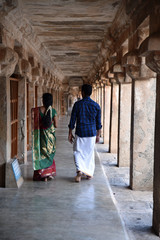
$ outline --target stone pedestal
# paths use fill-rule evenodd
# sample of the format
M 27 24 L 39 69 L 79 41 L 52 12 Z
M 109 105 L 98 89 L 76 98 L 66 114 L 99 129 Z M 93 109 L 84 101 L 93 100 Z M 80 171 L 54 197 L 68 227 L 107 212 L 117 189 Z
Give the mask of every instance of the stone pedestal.
M 19 124 L 18 125 L 18 157 L 19 159 L 23 159 L 25 164 L 27 161 L 27 123 L 26 119 L 27 109 L 27 100 L 26 98 L 27 94 L 27 90 L 26 79 L 24 78 L 20 80 L 18 86 L 18 120 Z
M 22 178 L 21 172 L 18 161 L 17 159 L 11 159 L 11 161 L 7 163 L 6 164 L 6 174 L 5 179 L 6 179 L 5 183 L 5 187 L 8 188 L 20 188 L 22 185 L 24 181 L 23 176 Z
M 149 80 L 144 81 L 140 81 L 133 80 L 132 89 L 132 98 L 131 121 L 131 158 L 130 179 L 130 183 L 131 189 L 138 190 L 152 190 L 153 186 L 153 167 L 154 145 L 154 137 L 155 115 L 155 100 L 156 82 L 154 77 Z
M 111 153 L 117 153 L 118 137 L 118 110 L 119 94 L 119 85 L 115 83 L 112 83 L 111 86 L 111 118 L 110 135 L 110 143 L 109 148 Z
M 109 144 L 110 128 L 110 118 L 111 102 L 111 86 L 105 86 L 105 96 L 104 111 L 104 144 L 107 144 L 108 146 L 109 149 Z
M 121 167 L 129 167 L 130 165 L 130 139 L 131 119 L 131 83 L 127 83 L 129 84 L 120 84 L 119 87 L 119 104 L 118 131 L 118 166 Z
M 0 187 L 4 187 L 5 185 L 5 164 L 8 160 L 9 161 L 11 153 L 11 133 L 10 114 L 10 79 L 6 77 L 0 77 L 0 114 L 1 112 L 0 117 Z
M 153 187 L 154 185 L 153 198 L 153 227 L 157 235 L 160 236 L 160 123 L 159 125 L 160 121 L 160 75 L 158 75 L 157 84 L 157 89 L 156 106 L 156 110 L 155 129 L 155 143 L 154 150 L 155 148 L 154 157 L 154 182 Z

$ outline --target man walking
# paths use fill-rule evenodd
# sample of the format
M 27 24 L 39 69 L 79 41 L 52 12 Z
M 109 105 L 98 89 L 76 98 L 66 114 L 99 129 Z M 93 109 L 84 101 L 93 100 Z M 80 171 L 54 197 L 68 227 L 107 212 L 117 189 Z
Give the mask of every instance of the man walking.
M 88 84 L 84 84 L 82 87 L 82 95 L 83 99 L 76 102 L 73 107 L 71 115 L 71 117 L 69 125 L 68 124 L 69 130 L 68 139 L 70 143 L 74 142 L 73 147 L 74 155 L 74 159 L 76 167 L 77 175 L 75 178 L 75 182 L 80 182 L 82 174 L 86 175 L 87 179 L 91 179 L 93 177 L 95 166 L 95 161 L 94 152 L 95 142 L 99 142 L 100 134 L 100 129 L 102 128 L 101 121 L 101 110 L 99 105 L 90 98 L 90 96 L 92 93 L 92 86 Z M 72 133 L 72 131 L 75 126 L 75 122 L 76 124 L 75 139 Z

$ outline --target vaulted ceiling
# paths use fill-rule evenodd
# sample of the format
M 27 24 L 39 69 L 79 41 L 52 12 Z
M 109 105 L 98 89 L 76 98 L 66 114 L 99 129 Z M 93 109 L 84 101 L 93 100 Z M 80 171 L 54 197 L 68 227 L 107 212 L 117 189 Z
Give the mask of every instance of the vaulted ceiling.
M 73 78 L 86 78 L 92 70 L 98 57 L 102 46 L 108 35 L 109 29 L 114 19 L 120 5 L 120 1 L 114 0 L 42 0 L 19 0 L 21 12 L 23 16 L 29 23 L 32 27 L 37 37 L 50 56 L 50 59 L 57 68 L 63 74 L 63 82 Z

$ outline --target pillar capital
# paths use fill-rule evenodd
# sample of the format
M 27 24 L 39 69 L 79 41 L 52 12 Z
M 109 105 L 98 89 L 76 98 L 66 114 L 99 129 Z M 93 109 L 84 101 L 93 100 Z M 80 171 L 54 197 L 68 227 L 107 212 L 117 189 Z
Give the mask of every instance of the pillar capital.
M 112 72 L 114 73 L 114 77 L 118 84 L 119 83 L 123 83 L 125 80 L 124 66 L 123 68 L 121 64 L 115 64 L 113 67 Z
M 130 78 L 138 80 L 146 80 L 150 78 L 155 77 L 155 75 L 148 67 L 145 63 L 145 59 L 144 57 L 140 57 L 138 53 L 138 51 L 137 49 L 133 51 L 128 53 L 125 55 L 124 56 L 122 60 L 122 65 L 125 67 L 126 71 L 126 72 Z
M 25 59 L 20 59 L 20 63 L 19 61 L 22 76 L 28 77 L 31 81 L 32 79 L 32 71 L 31 64 Z
M 116 63 L 117 65 L 117 56 L 111 56 L 109 59 L 109 69 L 111 69 Z
M 115 79 L 117 82 L 118 83 L 124 83 L 125 81 L 125 73 L 123 72 L 121 73 L 115 73 Z
M 107 77 L 110 84 L 112 83 L 116 83 L 115 76 L 115 75 L 110 69 L 106 74 Z
M 109 81 L 111 84 L 114 83 L 118 84 L 117 83 L 117 80 L 114 78 L 110 78 Z
M 113 73 L 109 70 L 108 72 L 107 70 L 106 77 L 110 79 L 114 78 L 114 73 Z
M 33 67 L 32 70 L 32 80 L 35 84 L 39 79 L 40 75 L 40 71 L 38 67 Z
M 100 88 L 100 83 L 98 82 L 96 82 L 96 88 Z
M 15 67 L 18 61 L 18 55 L 15 51 L 10 48 L 2 46 L 0 46 L 0 63 L 1 67 L 0 76 L 11 76 L 13 73 L 15 69 Z
M 112 72 L 115 73 L 123 73 L 124 71 L 124 67 L 120 64 L 115 64 L 113 67 Z
M 160 32 L 157 32 L 152 34 L 142 42 L 139 49 L 139 55 L 142 56 L 147 56 L 151 54 L 149 53 L 156 51 L 160 51 L 160 43 L 159 45 L 160 39 Z
M 122 61 L 122 66 L 126 68 L 126 67 L 131 66 L 135 66 L 139 67 L 141 63 L 141 59 L 138 54 L 138 50 L 136 48 L 135 50 L 127 53 L 123 56 Z
M 146 60 L 146 65 L 153 71 L 158 74 L 160 74 L 160 51 L 154 51 L 152 52 L 151 52 L 147 55 Z
M 109 79 L 103 79 L 103 84 L 107 86 L 111 86 L 110 85 Z

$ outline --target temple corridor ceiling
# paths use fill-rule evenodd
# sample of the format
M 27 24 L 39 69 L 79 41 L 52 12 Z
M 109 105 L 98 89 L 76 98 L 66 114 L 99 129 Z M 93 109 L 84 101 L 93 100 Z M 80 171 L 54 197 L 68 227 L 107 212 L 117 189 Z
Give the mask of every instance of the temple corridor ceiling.
M 108 36 L 109 30 L 120 4 L 120 1 L 112 0 L 44 0 L 46 1 L 38 0 L 19 0 L 19 6 L 23 18 L 25 18 L 31 26 L 44 49 L 49 53 L 50 59 L 62 74 L 64 80 L 76 77 L 83 78 L 87 77 L 94 67 L 94 66 L 100 55 L 99 54 Z

